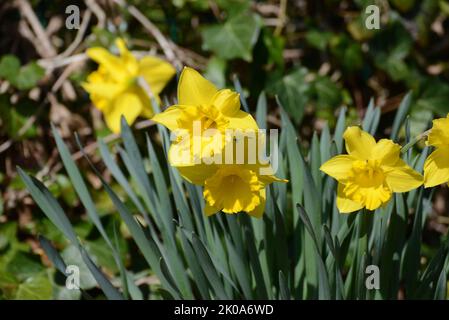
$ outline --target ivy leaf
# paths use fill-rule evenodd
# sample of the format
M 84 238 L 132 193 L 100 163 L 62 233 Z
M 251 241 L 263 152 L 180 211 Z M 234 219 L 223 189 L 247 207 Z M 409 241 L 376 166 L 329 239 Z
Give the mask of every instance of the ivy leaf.
M 34 256 L 28 253 L 17 251 L 13 257 L 6 267 L 6 271 L 10 273 L 15 275 L 18 279 L 22 281 L 39 273 L 44 271 L 44 268 L 38 259 Z
M 13 55 L 4 55 L 0 61 L 0 78 L 3 78 L 10 82 L 13 86 L 20 90 L 28 90 L 34 87 L 38 82 L 45 74 L 45 70 L 41 67 L 35 62 L 31 62 L 26 65 L 21 67 L 19 59 Z
M 52 286 L 51 282 L 46 274 L 44 273 L 30 277 L 18 286 L 16 297 L 17 300 L 48 300 L 52 299 Z
M 246 11 L 250 8 L 251 4 L 251 1 L 247 0 L 215 0 L 216 4 L 222 9 L 228 12 L 229 16 L 239 12 Z
M 34 62 L 32 62 L 22 67 L 16 79 L 14 84 L 18 89 L 23 90 L 28 90 L 34 87 L 38 82 L 45 74 L 44 69 Z
M 16 139 L 24 139 L 31 138 L 37 135 L 37 131 L 36 126 L 32 125 L 19 137 L 19 132 L 20 130 L 34 113 L 35 109 L 31 101 L 27 100 L 20 101 L 20 103 L 16 105 L 12 106 L 7 95 L 0 95 L 0 114 L 2 115 L 3 125 L 1 132 L 4 130 L 8 135 L 10 137 Z
M 269 59 L 268 63 L 274 63 L 278 65 L 279 67 L 283 68 L 284 66 L 284 60 L 283 53 L 285 45 L 285 40 L 282 36 L 277 36 L 270 32 L 264 32 L 267 30 L 264 30 L 263 35 L 263 41 L 268 51 L 269 55 Z
M 303 116 L 305 107 L 309 99 L 310 84 L 306 81 L 307 69 L 305 68 L 298 68 L 289 74 L 281 78 L 274 81 L 268 86 L 267 90 L 269 93 L 278 95 L 283 106 L 289 114 L 298 123 L 300 122 Z
M 219 57 L 226 60 L 237 58 L 241 58 L 249 62 L 252 60 L 252 49 L 256 42 L 260 32 L 261 24 L 262 26 L 261 18 L 256 14 L 248 12 L 243 12 L 237 15 L 232 16 L 223 24 L 210 26 L 203 29 L 202 33 L 203 41 L 203 49 L 212 51 Z
M 332 37 L 332 33 L 330 32 L 321 31 L 317 30 L 311 30 L 306 33 L 306 38 L 305 38 L 308 44 L 309 44 L 313 47 L 321 51 L 324 51 L 327 47 Z
M 3 78 L 12 83 L 14 82 L 20 69 L 20 62 L 18 58 L 13 55 L 6 55 L 1 58 L 0 63 L 0 78 Z
M 449 107 L 448 103 L 449 97 L 449 85 L 446 83 L 436 79 L 429 78 L 425 78 L 424 83 L 421 96 L 417 99 L 415 108 L 418 110 L 422 110 L 423 109 L 432 111 L 436 114 L 441 117 L 445 117 L 449 111 Z

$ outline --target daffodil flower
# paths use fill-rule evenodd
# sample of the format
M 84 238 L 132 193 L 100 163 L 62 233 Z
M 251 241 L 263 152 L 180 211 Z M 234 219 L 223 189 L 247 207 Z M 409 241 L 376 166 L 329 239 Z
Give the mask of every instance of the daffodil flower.
M 116 56 L 110 53 L 106 49 L 99 47 L 94 47 L 87 50 L 87 55 L 92 59 L 99 64 L 98 70 L 93 72 L 88 76 L 87 81 L 82 86 L 88 92 L 93 103 L 104 115 L 107 126 L 114 132 L 120 132 L 120 119 L 123 114 L 129 124 L 133 123 L 138 116 L 142 116 L 150 118 L 154 115 L 150 99 L 145 91 L 139 86 L 138 81 L 139 77 L 143 78 L 149 86 L 153 95 L 158 99 L 159 94 L 176 72 L 175 68 L 167 62 L 158 58 L 150 56 L 146 56 L 139 60 L 128 51 L 122 39 L 117 39 L 115 43 L 119 50 L 120 55 Z
M 424 167 L 424 183 L 426 188 L 435 186 L 449 182 L 449 115 L 445 118 L 437 119 L 433 121 L 433 126 L 428 136 L 427 144 L 436 148 L 426 160 Z
M 266 201 L 266 187 L 273 182 L 288 182 L 287 180 L 278 178 L 274 174 L 260 174 L 260 164 L 248 165 L 250 164 L 230 164 L 214 165 L 200 164 L 198 165 L 177 167 L 183 177 L 190 182 L 204 187 L 203 195 L 205 200 L 205 214 L 209 216 L 221 211 L 228 214 L 233 214 L 245 212 L 252 216 L 259 218 L 263 215 Z
M 188 156 L 199 157 L 204 157 L 203 153 L 199 154 L 194 149 L 194 138 L 199 137 L 202 151 L 206 150 L 207 144 L 217 144 L 217 138 L 221 139 L 219 151 L 225 146 L 226 140 L 225 130 L 251 130 L 257 133 L 258 129 L 257 124 L 253 117 L 240 109 L 240 101 L 239 94 L 228 89 L 219 90 L 210 82 L 201 76 L 198 72 L 191 68 L 185 67 L 182 72 L 179 80 L 178 89 L 178 104 L 168 108 L 163 112 L 155 115 L 152 120 L 165 126 L 170 130 L 176 132 L 181 132 L 181 135 L 189 138 L 188 141 L 181 139 L 173 143 L 169 151 L 169 162 L 174 166 L 194 164 L 194 160 L 189 157 L 181 159 L 181 155 L 185 155 L 186 147 Z M 209 129 L 213 129 L 214 135 L 208 136 L 204 134 Z M 195 124 L 199 124 L 197 132 L 195 132 Z
M 385 204 L 391 199 L 393 192 L 407 192 L 420 186 L 423 182 L 423 177 L 406 164 L 400 157 L 400 146 L 389 139 L 383 139 L 377 142 L 371 135 L 357 127 L 348 127 L 344 134 L 346 149 L 348 154 L 335 156 L 321 166 L 321 170 L 338 181 L 337 198 L 337 207 L 341 213 L 350 213 L 365 208 L 369 210 L 374 210 Z

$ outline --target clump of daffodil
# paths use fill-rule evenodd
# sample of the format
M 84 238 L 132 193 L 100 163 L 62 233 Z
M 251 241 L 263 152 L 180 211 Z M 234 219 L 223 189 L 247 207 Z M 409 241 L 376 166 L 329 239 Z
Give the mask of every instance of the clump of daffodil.
M 435 186 L 449 182 L 449 115 L 445 118 L 433 120 L 433 126 L 428 136 L 427 144 L 436 148 L 426 160 L 424 167 L 424 183 L 426 188 Z
M 357 127 L 348 127 L 343 135 L 348 155 L 338 155 L 323 164 L 320 169 L 324 172 L 338 181 L 337 198 L 337 207 L 341 213 L 350 213 L 365 208 L 369 210 L 374 210 L 385 204 L 391 199 L 393 192 L 407 192 L 420 186 L 423 182 L 423 177 L 406 164 L 400 157 L 400 146 L 389 139 L 383 139 L 377 142 L 371 135 Z
M 149 86 L 153 95 L 158 99 L 159 94 L 176 72 L 175 68 L 167 62 L 158 58 L 152 56 L 148 56 L 138 59 L 131 53 L 127 49 L 122 39 L 116 39 L 115 43 L 121 55 L 117 56 L 112 54 L 102 47 L 93 47 L 87 50 L 87 55 L 92 59 L 99 64 L 98 70 L 91 73 L 83 85 L 84 89 L 88 92 L 93 103 L 104 115 L 105 121 L 108 127 L 114 132 L 120 132 L 120 119 L 123 114 L 128 123 L 133 123 L 138 116 L 142 116 L 150 118 L 154 115 L 150 99 L 145 91 L 139 86 L 138 81 L 140 76 Z
M 181 149 L 185 149 L 184 141 L 174 141 L 169 150 L 169 162 L 178 169 L 183 177 L 190 182 L 204 187 L 203 195 L 206 203 L 205 213 L 209 215 L 222 211 L 229 214 L 244 212 L 256 217 L 262 216 L 265 207 L 266 195 L 266 186 L 275 181 L 285 181 L 277 178 L 272 174 L 261 174 L 261 168 L 270 169 L 269 165 L 263 165 L 256 162 L 251 164 L 247 159 L 240 164 L 233 162 L 227 165 L 224 161 L 219 164 L 215 163 L 194 162 L 195 157 L 203 158 L 210 155 L 201 153 L 206 149 L 210 151 L 210 148 L 204 148 L 209 144 L 215 144 L 219 143 L 220 147 L 216 151 L 221 157 L 227 143 L 235 144 L 235 139 L 225 137 L 228 130 L 252 131 L 257 132 L 259 128 L 253 117 L 240 109 L 240 99 L 238 94 L 228 89 L 219 90 L 210 82 L 193 69 L 185 67 L 180 77 L 178 88 L 178 104 L 168 108 L 163 112 L 154 116 L 153 121 L 162 124 L 172 131 L 182 131 L 188 136 L 190 140 L 195 139 L 195 135 L 199 135 L 202 148 L 200 154 L 196 154 L 188 161 L 178 159 Z M 202 135 L 209 129 L 214 129 L 215 136 L 209 137 Z M 196 153 L 189 140 L 187 154 Z M 195 132 L 194 123 L 199 123 L 199 132 Z

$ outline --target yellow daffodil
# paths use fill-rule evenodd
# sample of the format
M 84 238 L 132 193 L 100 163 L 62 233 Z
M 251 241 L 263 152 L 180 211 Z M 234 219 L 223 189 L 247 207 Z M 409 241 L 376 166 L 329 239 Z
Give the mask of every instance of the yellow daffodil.
M 177 167 L 182 176 L 190 182 L 204 187 L 203 195 L 205 200 L 205 212 L 208 216 L 216 213 L 222 211 L 228 214 L 235 214 L 241 212 L 245 212 L 252 216 L 259 218 L 263 215 L 265 207 L 266 197 L 266 187 L 273 182 L 289 182 L 286 180 L 277 178 L 274 174 L 260 174 L 260 165 L 256 164 L 252 165 L 244 164 L 229 164 L 217 165 L 197 164 L 199 165 Z
M 341 213 L 350 213 L 365 208 L 369 210 L 375 210 L 389 201 L 393 192 L 407 192 L 420 186 L 423 182 L 422 176 L 406 164 L 400 157 L 400 146 L 389 139 L 383 139 L 377 142 L 371 135 L 357 127 L 350 127 L 343 133 L 348 155 L 338 155 L 323 164 L 320 169 L 324 172 L 338 181 L 337 200 L 337 207 Z
M 117 39 L 115 43 L 119 50 L 121 56 L 116 56 L 110 53 L 106 49 L 99 47 L 94 47 L 87 50 L 87 55 L 92 59 L 99 64 L 98 70 L 91 73 L 83 85 L 84 89 L 88 92 L 93 103 L 104 115 L 107 126 L 114 132 L 120 132 L 120 119 L 123 114 L 129 124 L 133 123 L 138 116 L 143 116 L 149 118 L 153 117 L 153 111 L 150 99 L 147 94 L 138 84 L 138 78 L 142 77 L 146 82 L 157 99 L 159 94 L 176 72 L 173 66 L 157 57 L 147 56 L 139 60 L 128 51 L 122 39 Z
M 436 148 L 427 159 L 424 166 L 424 183 L 426 188 L 435 186 L 449 182 L 449 115 L 445 118 L 437 119 L 433 121 L 433 126 L 428 136 L 427 144 Z
M 165 126 L 172 131 L 181 132 L 191 140 L 187 141 L 183 140 L 176 141 L 172 145 L 169 152 L 169 161 L 174 166 L 179 166 L 180 164 L 189 165 L 194 162 L 192 159 L 179 159 L 187 147 L 190 148 L 187 152 L 193 156 L 203 156 L 203 154 L 197 154 L 193 149 L 194 145 L 193 141 L 196 137 L 200 136 L 203 151 L 206 150 L 205 144 L 216 144 L 218 138 L 225 138 L 224 132 L 229 129 L 240 130 L 250 130 L 257 131 L 258 127 L 253 117 L 240 109 L 240 101 L 239 94 L 228 89 L 219 90 L 210 82 L 201 76 L 198 72 L 191 68 L 185 67 L 182 72 L 179 80 L 178 89 L 178 104 L 168 108 L 163 112 L 155 115 L 152 120 Z M 202 133 L 209 129 L 214 129 L 215 135 L 207 136 Z M 198 130 L 200 132 L 195 132 L 195 124 L 200 123 Z M 221 142 L 221 147 L 224 147 L 224 141 Z

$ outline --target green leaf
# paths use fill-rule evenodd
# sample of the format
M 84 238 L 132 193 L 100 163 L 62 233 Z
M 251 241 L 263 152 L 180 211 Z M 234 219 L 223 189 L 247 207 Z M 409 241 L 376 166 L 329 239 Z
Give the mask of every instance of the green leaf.
M 288 287 L 288 284 L 282 271 L 279 271 L 279 287 L 280 285 L 279 292 L 279 298 L 282 300 L 290 300 L 290 291 Z
M 78 244 L 77 236 L 70 222 L 65 214 L 63 209 L 42 182 L 33 177 L 28 176 L 19 166 L 17 169 L 20 176 L 26 185 L 27 188 L 33 198 L 39 206 L 47 216 L 64 234 L 74 245 Z
M 207 250 L 202 242 L 196 235 L 197 234 L 191 233 L 192 245 L 194 249 L 198 260 L 199 261 L 205 275 L 214 290 L 216 297 L 220 299 L 229 299 L 224 288 L 218 272 L 215 267 Z
M 331 296 L 330 292 L 329 279 L 325 265 L 325 264 L 321 256 L 320 249 L 320 244 L 319 242 L 313 226 L 309 218 L 307 213 L 301 205 L 297 204 L 296 208 L 303 223 L 304 223 L 305 227 L 313 242 L 315 250 L 315 257 L 317 262 L 318 268 L 318 280 L 319 289 L 318 291 L 319 295 L 319 299 L 323 299 L 328 300 Z
M 396 115 L 394 121 L 392 131 L 390 138 L 391 140 L 396 141 L 398 138 L 399 132 L 403 125 L 408 114 L 410 109 L 412 96 L 410 92 L 404 96 L 404 97 L 400 104 Z
M 264 91 L 262 91 L 259 96 L 258 98 L 256 112 L 256 119 L 258 126 L 262 129 L 266 129 L 267 125 L 267 100 L 266 95 Z
M 27 90 L 33 88 L 37 83 L 45 74 L 45 70 L 41 67 L 35 62 L 31 62 L 21 68 L 20 60 L 13 55 L 4 55 L 0 61 L 0 78 L 3 78 L 7 80 L 15 87 L 20 90 Z
M 44 268 L 38 259 L 34 256 L 28 253 L 23 253 L 25 252 L 17 251 L 6 267 L 6 271 L 9 272 L 22 281 L 36 274 L 44 271 Z
M 13 105 L 11 104 L 7 95 L 0 95 L 0 112 L 2 120 L 2 126 L 1 131 L 5 131 L 10 137 L 17 140 L 31 138 L 37 135 L 36 125 L 31 125 L 26 131 L 21 133 L 19 132 L 29 119 L 29 118 L 33 116 L 36 111 L 36 107 L 34 103 L 27 99 L 22 99 L 19 104 Z
M 215 57 L 210 58 L 207 65 L 204 75 L 205 78 L 214 83 L 217 87 L 221 88 L 226 86 L 226 77 L 225 73 L 226 69 L 226 64 L 227 66 L 226 60 L 213 56 Z
M 21 68 L 19 73 L 16 78 L 14 84 L 18 89 L 23 90 L 27 90 L 33 88 L 38 82 L 45 74 L 45 70 L 36 63 L 32 62 Z
M 252 61 L 252 49 L 256 42 L 260 32 L 260 28 L 262 23 L 260 17 L 256 14 L 249 12 L 241 12 L 240 14 L 230 17 L 224 24 L 205 27 L 202 32 L 203 42 L 203 49 L 212 51 L 220 58 L 228 60 L 236 58 L 241 58 L 247 61 Z
M 285 67 L 284 66 L 284 58 L 283 54 L 286 40 L 284 37 L 275 35 L 271 32 L 266 29 L 263 32 L 263 41 L 268 51 L 269 55 L 269 59 L 268 63 L 274 63 L 281 68 Z
M 19 72 L 21 64 L 19 59 L 13 55 L 6 55 L 1 58 L 0 63 L 0 77 L 5 79 L 9 81 L 10 83 L 14 83 L 17 76 Z
M 18 287 L 15 299 L 20 300 L 48 300 L 52 299 L 53 290 L 51 281 L 45 273 L 33 276 L 27 279 L 22 283 Z
M 328 45 L 332 37 L 332 33 L 323 31 L 315 30 L 311 30 L 306 33 L 306 41 L 313 47 L 319 50 L 324 51 Z
M 301 67 L 296 69 L 287 75 L 279 79 L 271 79 L 270 83 L 267 88 L 267 92 L 278 96 L 282 105 L 290 116 L 292 116 L 296 123 L 300 122 L 303 116 L 305 107 L 308 101 L 308 95 L 310 88 L 310 84 L 306 81 L 307 69 Z

